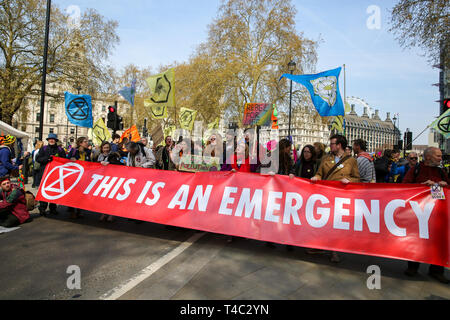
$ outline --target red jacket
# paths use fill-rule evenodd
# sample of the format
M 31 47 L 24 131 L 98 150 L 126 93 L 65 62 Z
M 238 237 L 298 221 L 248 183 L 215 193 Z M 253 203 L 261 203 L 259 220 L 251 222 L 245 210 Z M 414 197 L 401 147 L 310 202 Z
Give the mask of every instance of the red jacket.
M 17 186 L 13 184 L 10 192 L 4 192 L 0 189 L 0 210 L 5 211 L 3 210 L 8 210 L 17 217 L 21 224 L 28 220 L 30 216 L 26 206 L 26 202 L 25 195 L 24 191 Z
M 402 182 L 405 183 L 422 183 L 430 180 L 437 183 L 443 181 L 444 181 L 450 184 L 450 180 L 444 170 L 436 167 L 425 166 L 423 162 L 419 164 L 420 168 L 417 177 L 415 177 L 415 173 L 416 167 L 411 168 L 405 176 Z

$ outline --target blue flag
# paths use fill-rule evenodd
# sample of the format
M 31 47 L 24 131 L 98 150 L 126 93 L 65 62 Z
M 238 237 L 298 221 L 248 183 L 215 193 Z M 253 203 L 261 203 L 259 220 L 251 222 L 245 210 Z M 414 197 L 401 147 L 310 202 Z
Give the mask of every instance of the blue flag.
M 65 110 L 69 121 L 73 124 L 82 127 L 92 128 L 93 126 L 92 105 L 91 96 L 87 95 L 75 95 L 65 91 Z
M 345 114 L 344 106 L 342 98 L 340 94 L 339 85 L 339 76 L 342 68 L 340 66 L 339 68 L 312 75 L 297 75 L 285 74 L 279 79 L 286 78 L 301 84 L 306 87 L 310 94 L 313 103 L 319 114 L 324 117 L 331 116 L 344 116 Z
M 133 106 L 134 106 L 134 102 L 136 89 L 136 79 L 133 79 L 131 87 L 125 87 L 121 90 L 118 92 Z

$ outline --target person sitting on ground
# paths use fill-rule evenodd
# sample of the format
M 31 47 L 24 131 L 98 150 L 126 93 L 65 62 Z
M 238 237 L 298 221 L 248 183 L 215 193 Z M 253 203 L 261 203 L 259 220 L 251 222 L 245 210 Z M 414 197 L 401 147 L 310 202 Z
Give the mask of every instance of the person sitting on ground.
M 4 176 L 0 178 L 0 226 L 4 227 L 9 228 L 15 227 L 23 223 L 30 221 L 30 216 L 27 208 L 25 194 L 24 190 L 19 188 L 17 185 L 11 184 L 9 176 Z

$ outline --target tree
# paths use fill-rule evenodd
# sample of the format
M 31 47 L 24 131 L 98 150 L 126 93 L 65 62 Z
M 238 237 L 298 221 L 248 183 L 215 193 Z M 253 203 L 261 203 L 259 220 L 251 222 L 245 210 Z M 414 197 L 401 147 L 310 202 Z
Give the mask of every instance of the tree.
M 33 95 L 40 95 L 40 87 L 42 76 L 42 69 L 46 7 L 46 0 L 3 0 L 0 4 L 0 99 L 1 105 L 0 120 L 11 124 L 13 116 L 22 105 L 26 96 Z M 116 31 L 118 25 L 117 21 L 106 20 L 93 9 L 88 9 L 80 18 L 80 28 L 76 30 L 70 28 L 67 22 L 69 17 L 54 5 L 51 12 L 50 33 L 48 55 L 47 84 L 57 83 L 71 90 L 77 86 L 82 87 L 83 91 L 92 94 L 98 91 L 107 78 L 104 70 L 108 70 L 103 63 L 119 40 Z M 61 98 L 62 92 L 46 92 L 47 95 Z
M 425 50 L 430 62 L 437 64 L 439 63 L 441 50 L 446 51 L 449 47 L 450 24 L 449 19 L 450 8 L 448 0 L 401 0 L 392 8 L 391 28 L 389 30 L 395 33 L 401 46 L 405 48 L 419 47 Z M 450 57 L 448 54 L 444 62 L 447 67 L 450 67 Z
M 300 74 L 307 71 L 313 71 L 317 60 L 316 43 L 304 37 L 302 33 L 298 33 L 295 28 L 295 20 L 296 10 L 292 5 L 290 0 L 229 0 L 223 1 L 217 17 L 209 27 L 209 34 L 208 41 L 200 47 L 199 52 L 206 57 L 210 57 L 210 63 L 218 73 L 214 74 L 224 83 L 222 99 L 227 117 L 241 124 L 243 116 L 243 108 L 245 103 L 266 102 L 272 102 L 280 105 L 280 110 L 285 109 L 288 104 L 289 92 L 286 81 L 278 81 L 281 75 L 288 72 L 287 65 L 291 59 L 296 61 Z

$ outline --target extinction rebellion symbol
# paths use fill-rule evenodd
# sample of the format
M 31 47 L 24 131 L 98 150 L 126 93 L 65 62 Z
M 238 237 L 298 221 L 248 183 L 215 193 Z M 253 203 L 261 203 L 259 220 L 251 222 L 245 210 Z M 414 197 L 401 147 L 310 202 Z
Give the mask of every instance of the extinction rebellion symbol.
M 84 170 L 82 166 L 78 164 L 74 163 L 69 163 L 64 165 L 53 168 L 46 177 L 43 183 L 42 187 L 41 192 L 44 197 L 49 200 L 54 200 L 62 198 L 70 192 L 79 182 L 83 176 Z
M 73 118 L 75 120 L 82 121 L 87 119 L 89 115 L 88 112 L 89 108 L 89 104 L 87 102 L 84 98 L 79 97 L 70 101 L 69 105 L 68 105 L 67 109 L 69 116 Z
M 440 120 L 437 126 L 439 129 L 440 130 L 445 133 L 450 133 L 450 116 L 447 116 Z

